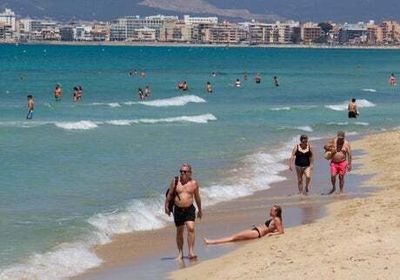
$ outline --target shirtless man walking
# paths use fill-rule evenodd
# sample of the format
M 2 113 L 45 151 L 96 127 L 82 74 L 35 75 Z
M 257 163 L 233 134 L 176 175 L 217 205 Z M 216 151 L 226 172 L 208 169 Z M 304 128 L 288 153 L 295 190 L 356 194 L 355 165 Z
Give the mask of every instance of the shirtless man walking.
M 345 138 L 345 134 L 343 131 L 339 131 L 336 138 L 332 140 L 333 144 L 332 151 L 331 149 L 332 155 L 330 166 L 331 177 L 332 189 L 328 194 L 334 193 L 336 189 L 336 176 L 339 175 L 339 183 L 340 193 L 343 193 L 344 185 L 344 177 L 347 171 L 351 172 L 352 166 L 352 159 L 351 148 L 349 142 Z
M 192 173 L 192 169 L 190 164 L 185 163 L 181 166 L 180 175 L 177 179 L 173 179 L 170 185 L 169 191 L 165 201 L 165 212 L 169 217 L 171 213 L 169 206 L 168 208 L 170 200 L 174 199 L 173 215 L 175 224 L 177 229 L 176 235 L 176 239 L 178 250 L 178 255 L 177 259 L 183 259 L 183 247 L 184 239 L 183 235 L 185 227 L 186 227 L 188 233 L 187 237 L 188 247 L 188 255 L 189 259 L 194 259 L 198 256 L 194 253 L 195 233 L 195 216 L 196 209 L 193 204 L 195 200 L 198 210 L 197 218 L 202 219 L 202 209 L 198 183 L 191 177 Z

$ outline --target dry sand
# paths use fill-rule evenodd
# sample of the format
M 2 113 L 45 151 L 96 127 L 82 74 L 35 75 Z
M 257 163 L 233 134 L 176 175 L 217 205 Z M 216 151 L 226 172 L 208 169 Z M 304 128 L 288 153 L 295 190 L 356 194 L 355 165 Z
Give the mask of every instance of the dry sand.
M 353 172 L 360 174 L 370 174 L 374 175 L 367 183 L 378 188 L 371 196 L 347 200 L 336 194 L 336 200 L 328 206 L 328 216 L 311 224 L 303 225 L 287 229 L 284 235 L 271 237 L 267 237 L 244 244 L 240 248 L 217 259 L 202 262 L 192 267 L 173 272 L 170 276 L 173 279 L 322 279 L 400 279 L 400 171 L 398 167 L 400 159 L 399 131 L 391 131 L 375 135 L 371 135 L 352 143 L 353 149 L 363 150 L 364 155 L 354 159 L 354 162 L 363 164 Z

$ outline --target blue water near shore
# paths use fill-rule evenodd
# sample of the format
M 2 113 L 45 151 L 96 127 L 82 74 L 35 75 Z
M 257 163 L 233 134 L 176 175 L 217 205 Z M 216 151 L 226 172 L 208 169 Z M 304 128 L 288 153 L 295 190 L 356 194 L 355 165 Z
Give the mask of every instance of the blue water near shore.
M 160 228 L 172 221 L 162 213 L 164 193 L 169 180 L 178 173 L 181 162 L 192 162 L 195 177 L 201 182 L 204 203 L 208 205 L 268 188 L 270 184 L 284 179 L 277 174 L 286 167 L 278 162 L 288 157 L 292 146 L 303 132 L 317 138 L 331 136 L 338 130 L 361 134 L 400 126 L 399 89 L 388 86 L 389 74 L 400 70 L 400 50 L 269 49 L 257 48 L 125 47 L 90 46 L 0 45 L 0 147 L 2 156 L 0 198 L 0 279 L 16 279 L 20 278 L 53 279 L 71 276 L 100 264 L 101 260 L 90 252 L 90 245 L 107 243 L 113 234 Z M 352 97 L 357 98 L 361 115 L 358 120 L 347 120 L 347 102 Z M 33 120 L 26 121 L 26 94 L 33 94 L 36 102 Z M 151 85 L 152 95 L 148 101 L 140 102 L 136 96 L 137 88 Z M 72 87 L 81 84 L 85 90 L 80 103 L 72 103 Z M 52 92 L 56 83 L 63 85 L 64 97 L 59 103 L 54 101 Z M 183 94 L 177 91 L 176 82 L 187 79 L 190 90 Z M 127 75 L 134 69 L 146 71 L 146 78 Z M 215 92 L 207 94 L 204 89 L 207 81 L 212 83 Z M 254 82 L 255 73 L 260 73 L 263 79 L 260 85 Z M 271 79 L 276 75 L 282 85 L 275 87 Z M 233 84 L 240 77 L 243 86 L 235 88 Z M 248 72 L 248 81 L 243 80 L 243 72 Z M 212 71 L 219 72 L 216 77 L 211 76 Z

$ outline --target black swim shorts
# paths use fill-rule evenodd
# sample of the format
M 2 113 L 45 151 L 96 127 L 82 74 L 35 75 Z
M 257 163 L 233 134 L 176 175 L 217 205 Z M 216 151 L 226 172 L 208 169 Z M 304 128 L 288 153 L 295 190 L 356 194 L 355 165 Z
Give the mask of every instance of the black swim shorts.
M 195 213 L 196 209 L 193 204 L 191 206 L 183 208 L 182 207 L 174 206 L 173 217 L 174 215 L 174 220 L 176 227 L 184 225 L 186 221 L 195 221 Z
M 356 118 L 357 117 L 357 113 L 352 111 L 349 111 L 348 114 L 348 118 Z

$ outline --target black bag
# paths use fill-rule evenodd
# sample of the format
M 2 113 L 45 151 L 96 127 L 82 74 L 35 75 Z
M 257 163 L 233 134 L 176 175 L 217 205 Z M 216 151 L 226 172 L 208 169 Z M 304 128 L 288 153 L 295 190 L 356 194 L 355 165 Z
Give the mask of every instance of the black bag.
M 175 177 L 175 181 L 173 190 L 172 191 L 172 197 L 169 202 L 168 204 L 168 208 L 171 213 L 173 210 L 174 202 L 176 194 L 175 195 L 175 190 L 177 186 L 178 181 L 178 177 Z M 166 192 L 166 196 L 167 198 L 170 190 L 170 189 L 169 187 Z

